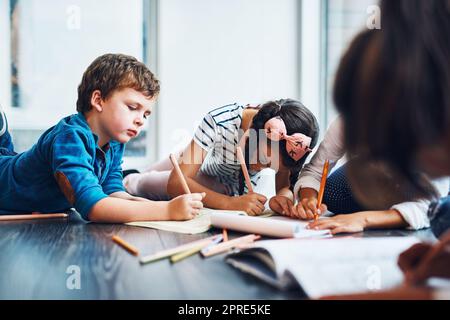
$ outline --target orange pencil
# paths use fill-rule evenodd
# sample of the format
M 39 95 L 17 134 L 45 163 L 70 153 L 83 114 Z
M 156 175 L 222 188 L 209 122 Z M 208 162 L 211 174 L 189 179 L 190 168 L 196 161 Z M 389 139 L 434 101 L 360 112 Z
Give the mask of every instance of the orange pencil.
M 0 216 L 0 221 L 7 221 L 26 220 L 31 220 L 46 219 L 67 218 L 69 214 L 61 213 L 53 213 L 51 214 L 28 214 L 10 215 L 6 215 Z
M 317 209 L 320 209 L 320 207 L 322 204 L 323 197 L 327 179 L 329 167 L 329 160 L 326 160 L 324 164 L 321 181 L 320 188 L 318 196 L 318 200 Z M 315 212 L 314 216 L 314 220 L 318 220 L 318 216 Z
M 249 193 L 253 193 L 253 189 L 250 178 L 245 161 L 242 150 L 240 146 L 238 146 L 236 152 L 237 150 L 237 157 L 240 163 L 244 176 L 245 180 L 248 190 Z
M 176 158 L 173 154 L 170 154 L 170 159 L 174 167 L 175 171 L 178 176 L 184 190 L 185 194 L 190 194 L 191 192 L 186 181 L 182 172 L 178 164 L 178 162 Z
M 223 242 L 224 242 L 228 241 L 228 237 L 227 230 L 225 229 L 223 229 Z
M 112 240 L 116 243 L 121 246 L 129 252 L 134 255 L 138 257 L 139 253 L 138 249 L 128 243 L 122 239 L 118 236 L 114 235 L 112 238 Z

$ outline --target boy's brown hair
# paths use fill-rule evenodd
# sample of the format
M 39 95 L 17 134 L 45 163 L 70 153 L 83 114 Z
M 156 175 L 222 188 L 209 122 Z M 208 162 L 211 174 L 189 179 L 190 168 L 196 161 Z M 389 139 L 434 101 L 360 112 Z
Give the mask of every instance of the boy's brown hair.
M 84 73 L 81 83 L 78 88 L 77 111 L 83 113 L 90 111 L 92 107 L 91 102 L 92 93 L 98 89 L 101 93 L 102 99 L 107 99 L 114 91 L 129 88 L 134 89 L 142 93 L 150 99 L 158 95 L 160 90 L 160 85 L 154 74 L 141 62 L 131 56 L 120 54 L 105 54 L 94 60 Z

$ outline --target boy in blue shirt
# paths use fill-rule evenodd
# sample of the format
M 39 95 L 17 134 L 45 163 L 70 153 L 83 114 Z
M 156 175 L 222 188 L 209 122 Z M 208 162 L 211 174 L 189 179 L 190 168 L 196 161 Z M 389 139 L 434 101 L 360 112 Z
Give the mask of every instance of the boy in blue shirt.
M 160 220 L 185 220 L 193 218 L 202 207 L 203 194 L 184 195 L 167 202 L 156 202 L 132 196 L 126 193 L 122 183 L 122 171 L 121 166 L 125 143 L 138 135 L 151 112 L 152 106 L 159 92 L 159 82 L 146 66 L 132 57 L 118 54 L 107 54 L 98 58 L 88 67 L 78 88 L 77 114 L 66 117 L 55 126 L 47 130 L 30 150 L 20 154 L 14 153 L 4 113 L 0 111 L 0 214 L 14 214 L 30 212 L 43 212 L 48 213 L 65 211 L 74 206 L 84 219 L 97 222 L 121 223 L 133 221 Z

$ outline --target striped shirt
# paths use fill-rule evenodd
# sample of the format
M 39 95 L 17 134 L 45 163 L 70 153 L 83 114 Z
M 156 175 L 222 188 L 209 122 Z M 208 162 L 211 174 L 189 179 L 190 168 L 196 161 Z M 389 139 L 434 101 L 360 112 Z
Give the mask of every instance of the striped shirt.
M 240 175 L 241 168 L 236 155 L 236 150 L 240 139 L 243 133 L 241 129 L 242 115 L 245 108 L 240 104 L 236 103 L 224 106 L 211 111 L 206 115 L 194 135 L 194 141 L 203 149 L 208 153 L 200 167 L 200 173 L 213 177 L 219 182 L 224 185 L 227 191 L 228 195 L 239 195 Z M 249 171 L 252 184 L 255 188 L 260 178 L 259 172 Z M 246 185 L 243 192 L 247 192 Z

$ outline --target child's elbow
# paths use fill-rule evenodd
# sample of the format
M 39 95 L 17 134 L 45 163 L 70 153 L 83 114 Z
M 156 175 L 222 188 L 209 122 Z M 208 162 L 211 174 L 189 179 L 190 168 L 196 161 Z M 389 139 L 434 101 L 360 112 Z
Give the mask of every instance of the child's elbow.
M 99 211 L 100 210 L 95 210 L 95 205 L 91 210 L 88 215 L 88 221 L 95 223 L 99 223 L 104 221 L 102 221 L 102 216 Z
M 108 198 L 105 198 L 93 205 L 89 212 L 87 216 L 89 221 L 91 222 L 98 223 L 103 223 L 107 222 L 105 218 L 105 213 L 104 215 L 105 210 L 104 208 L 107 201 Z

